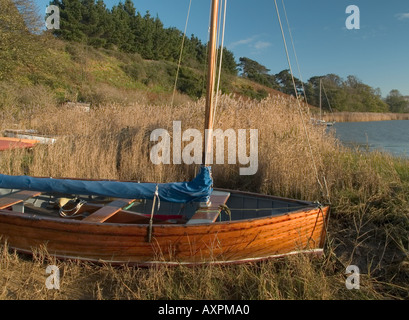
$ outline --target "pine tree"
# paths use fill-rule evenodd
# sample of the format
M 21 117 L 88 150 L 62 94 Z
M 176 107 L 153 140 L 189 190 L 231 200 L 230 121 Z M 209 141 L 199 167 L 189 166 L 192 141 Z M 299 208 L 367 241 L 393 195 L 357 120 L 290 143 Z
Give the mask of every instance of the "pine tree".
M 82 4 L 80 0 L 52 0 L 49 4 L 58 6 L 60 9 L 60 29 L 55 29 L 54 34 L 63 39 L 71 41 L 86 42 L 87 38 L 83 31 L 82 18 L 83 9 L 82 11 Z
M 135 37 L 132 31 L 131 26 L 131 17 L 127 11 L 124 4 L 120 3 L 119 2 L 118 6 L 114 6 L 111 11 L 113 26 L 113 30 L 111 34 L 111 43 L 118 47 L 121 50 L 127 52 L 136 52 L 136 48 Z
M 140 33 L 136 36 L 138 36 L 138 40 L 137 44 L 139 49 L 138 48 L 138 53 L 140 53 L 144 59 L 153 59 L 154 57 L 153 47 L 154 37 L 154 20 L 150 14 L 148 10 L 144 17 L 140 21 L 141 25 L 139 27 Z
M 98 35 L 94 34 L 93 36 L 94 40 L 91 40 L 90 43 L 92 45 L 98 45 L 97 39 L 99 39 L 99 45 L 104 47 L 108 47 L 112 44 L 110 40 L 111 40 L 111 32 L 113 28 L 113 24 L 112 17 L 110 11 L 106 7 L 105 3 L 101 0 L 97 0 L 95 7 L 96 16 L 98 17 L 97 30 L 98 28 Z

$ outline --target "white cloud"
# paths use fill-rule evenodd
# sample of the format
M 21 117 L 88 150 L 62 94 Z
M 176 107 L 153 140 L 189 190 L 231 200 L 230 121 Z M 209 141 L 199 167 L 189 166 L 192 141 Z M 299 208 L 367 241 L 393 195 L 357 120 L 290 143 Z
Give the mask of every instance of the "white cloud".
M 252 37 L 244 39 L 231 43 L 230 46 L 231 48 L 236 47 L 242 45 L 247 45 L 254 42 L 256 37 L 257 36 L 252 36 Z
M 232 49 L 238 46 L 240 46 L 244 45 L 254 50 L 258 51 L 266 48 L 271 46 L 272 45 L 270 42 L 259 40 L 262 36 L 263 35 L 255 35 L 248 38 L 242 39 L 232 43 L 228 47 Z
M 409 19 L 409 13 L 400 13 L 395 16 L 400 20 Z
M 258 50 L 260 50 L 271 46 L 272 44 L 269 42 L 262 41 L 258 41 L 254 44 L 254 48 Z

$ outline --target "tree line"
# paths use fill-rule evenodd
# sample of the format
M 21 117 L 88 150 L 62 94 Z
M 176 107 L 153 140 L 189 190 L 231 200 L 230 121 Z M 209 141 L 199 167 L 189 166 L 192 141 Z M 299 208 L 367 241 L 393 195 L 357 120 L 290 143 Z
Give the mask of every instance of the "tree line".
M 177 62 L 180 55 L 183 33 L 176 28 L 165 28 L 159 17 L 153 17 L 148 11 L 143 15 L 137 11 L 131 0 L 126 0 L 108 9 L 103 0 L 52 0 L 50 4 L 58 6 L 60 10 L 60 29 L 54 31 L 55 35 L 64 40 L 79 42 L 96 47 L 110 48 L 116 48 L 124 52 L 140 54 L 142 58 L 150 60 L 163 60 Z M 183 60 L 185 65 L 199 70 L 206 63 L 207 55 L 207 45 L 202 43 L 200 39 L 192 35 L 184 40 Z M 236 62 L 232 52 L 224 48 L 223 55 L 224 62 L 223 67 L 225 71 L 237 76 Z
M 296 90 L 298 95 L 302 97 L 311 105 L 318 106 L 321 104 L 323 109 L 329 111 L 335 110 L 339 111 L 360 112 L 387 112 L 400 113 L 409 112 L 409 97 L 405 97 L 397 90 L 391 90 L 387 97 L 383 99 L 379 88 L 375 89 L 365 84 L 356 77 L 351 75 L 344 79 L 335 74 L 329 74 L 322 76 L 316 76 L 312 77 L 305 83 L 294 76 L 295 85 L 295 90 L 290 71 L 291 70 L 284 70 L 276 74 L 271 74 L 269 69 L 255 61 L 245 57 L 241 57 L 239 65 L 240 75 L 251 80 L 271 88 L 287 94 L 294 95 Z

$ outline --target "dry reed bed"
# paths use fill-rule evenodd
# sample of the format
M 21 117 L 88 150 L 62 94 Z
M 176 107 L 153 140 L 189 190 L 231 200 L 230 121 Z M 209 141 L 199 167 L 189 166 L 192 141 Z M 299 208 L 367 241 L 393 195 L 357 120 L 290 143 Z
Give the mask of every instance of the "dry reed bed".
M 211 266 L 190 269 L 185 267 L 152 269 L 116 268 L 109 266 L 97 266 L 84 263 L 55 261 L 40 249 L 33 259 L 17 255 L 2 247 L 0 265 L 1 299 L 352 299 L 407 298 L 409 278 L 409 212 L 408 208 L 409 162 L 403 159 L 397 160 L 379 153 L 367 154 L 349 151 L 340 146 L 333 136 L 328 136 L 323 128 L 311 126 L 309 122 L 310 116 L 306 110 L 299 110 L 294 100 L 281 97 L 272 97 L 260 102 L 246 101 L 224 95 L 220 100 L 215 123 L 216 129 L 259 129 L 259 170 L 255 176 L 239 176 L 239 165 L 213 165 L 214 186 L 232 188 L 311 200 L 331 201 L 332 211 L 325 260 L 315 261 L 303 256 L 289 258 L 281 261 L 229 267 Z M 128 106 L 112 105 L 96 108 L 87 113 L 65 108 L 51 106 L 31 108 L 29 113 L 17 110 L 4 113 L 0 121 L 1 129 L 9 128 L 12 122 L 20 128 L 36 129 L 43 133 L 62 135 L 55 145 L 38 145 L 32 151 L 16 150 L 1 153 L 0 172 L 8 174 L 27 174 L 39 176 L 116 179 L 165 182 L 185 180 L 193 177 L 197 166 L 177 165 L 153 165 L 149 160 L 150 134 L 154 129 L 163 128 L 172 133 L 172 121 L 182 120 L 182 129 L 195 128 L 201 131 L 203 127 L 204 101 L 186 103 L 175 107 L 134 104 Z M 361 290 L 353 291 L 345 289 L 345 266 L 356 263 L 362 269 Z M 63 271 L 61 290 L 47 290 L 44 285 L 47 264 L 57 264 Z M 322 185 L 328 188 L 329 196 L 318 186 L 314 162 Z M 312 162 L 309 145 L 315 158 Z M 310 139 L 306 140 L 305 127 Z
M 46 134 L 52 134 L 64 136 L 57 143 L 51 146 L 39 145 L 32 151 L 32 155 L 16 157 L 17 150 L 8 154 L 13 160 L 3 157 L 2 171 L 12 174 L 28 174 L 36 176 L 119 179 L 130 180 L 168 182 L 188 179 L 192 178 L 196 170 L 195 166 L 177 165 L 155 165 L 151 163 L 149 156 L 150 147 L 155 143 L 150 141 L 150 133 L 155 129 L 162 128 L 167 130 L 172 134 L 172 122 L 178 120 L 182 122 L 182 131 L 192 127 L 201 131 L 204 126 L 204 101 L 194 102 L 175 107 L 134 104 L 126 107 L 115 105 L 96 108 L 88 113 L 65 108 L 49 107 L 32 112 L 29 119 L 23 118 L 22 125 Z M 301 117 L 296 105 L 282 97 L 270 98 L 259 103 L 222 96 L 220 101 L 215 122 L 215 128 L 228 129 L 258 129 L 259 135 L 258 151 L 259 169 L 255 176 L 239 176 L 239 165 L 213 165 L 213 174 L 216 186 L 238 188 L 275 194 L 317 198 L 318 194 L 314 161 L 321 179 L 326 170 L 324 162 L 326 155 L 335 152 L 337 148 L 334 138 L 324 135 L 323 130 L 312 126 L 308 123 L 308 115 L 304 110 Z M 309 141 L 306 137 L 304 124 L 309 132 Z M 328 181 L 333 181 L 335 177 L 327 177 Z M 309 147 L 310 143 L 314 162 Z
M 371 112 L 373 113 L 367 112 L 368 113 L 362 112 L 337 112 L 335 113 L 327 114 L 323 116 L 324 120 L 328 121 L 345 122 L 358 122 L 379 121 L 402 120 L 409 120 L 409 113 L 402 114 L 396 113 L 377 113 Z

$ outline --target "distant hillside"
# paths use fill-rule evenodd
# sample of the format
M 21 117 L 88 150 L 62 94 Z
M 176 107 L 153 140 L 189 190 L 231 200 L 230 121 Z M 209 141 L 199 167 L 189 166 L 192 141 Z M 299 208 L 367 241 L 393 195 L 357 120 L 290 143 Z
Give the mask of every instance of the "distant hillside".
M 108 10 L 103 1 L 57 0 L 51 2 L 61 8 L 61 30 L 38 32 L 39 19 L 35 14 L 32 0 L 0 0 L 3 9 L 0 13 L 0 108 L 13 106 L 29 107 L 60 103 L 69 101 L 90 103 L 95 106 L 111 102 L 127 104 L 133 101 L 140 101 L 159 104 L 170 103 L 172 99 L 183 33 L 175 28 L 165 28 L 158 17 L 152 18 L 148 12 L 143 16 L 137 11 L 132 1 L 126 0 Z M 345 80 L 334 74 L 310 78 L 305 84 L 295 77 L 296 90 L 310 105 L 319 106 L 319 84 L 321 79 L 324 86 L 322 106 L 324 112 L 336 111 L 361 112 L 409 112 L 409 102 L 396 90 L 392 90 L 387 99 L 383 100 L 378 89 L 373 89 L 352 75 Z M 273 74 L 267 68 L 248 58 L 241 57 L 238 64 L 232 52 L 223 47 L 223 69 L 220 87 L 222 93 L 237 95 L 253 99 L 261 99 L 269 95 L 283 94 L 294 95 L 294 88 L 289 69 Z M 176 85 L 177 92 L 175 102 L 201 98 L 205 93 L 206 74 L 206 45 L 193 35 L 186 38 L 179 75 Z
M 94 1 L 72 0 L 53 0 L 51 3 L 60 7 L 61 15 L 61 28 L 54 31 L 54 35 L 61 39 L 89 45 L 99 48 L 112 49 L 127 53 L 138 53 L 144 60 L 166 61 L 174 64 L 179 60 L 181 44 L 184 43 L 182 58 L 184 68 L 181 71 L 181 81 L 178 86 L 179 91 L 193 97 L 200 97 L 203 93 L 203 87 L 200 83 L 200 78 L 207 61 L 207 45 L 194 36 L 183 38 L 183 32 L 175 28 L 165 28 L 159 17 L 152 17 L 149 11 L 142 15 L 132 0 L 125 0 L 113 5 L 111 9 L 107 8 L 103 0 Z M 334 74 L 311 77 L 306 83 L 294 78 L 296 90 L 298 95 L 308 99 L 311 104 L 317 106 L 322 104 L 322 109 L 328 111 L 371 112 L 404 112 L 409 106 L 393 99 L 383 101 L 379 89 L 375 89 L 363 83 L 355 76 L 351 75 L 345 80 Z M 223 72 L 226 76 L 222 79 L 221 90 L 226 93 L 236 91 L 237 87 L 233 87 L 233 78 L 240 73 L 241 77 L 289 95 L 295 95 L 294 90 L 293 77 L 288 70 L 283 70 L 275 74 L 258 62 L 246 57 L 241 57 L 237 60 L 232 52 L 223 47 Z M 260 99 L 266 96 L 267 89 L 263 88 L 254 90 L 252 85 L 243 85 L 239 91 L 247 96 Z M 141 70 L 140 66 L 133 65 L 126 68 L 133 75 Z M 325 86 L 323 95 L 328 99 L 320 99 L 320 80 Z M 169 64 L 164 74 L 165 80 L 171 72 L 171 64 Z M 144 80 L 137 73 L 136 80 Z
M 145 102 L 157 104 L 167 104 L 171 103 L 177 68 L 177 64 L 169 61 L 158 61 L 143 59 L 138 53 L 127 53 L 112 49 L 97 48 L 83 44 L 55 39 L 52 35 L 44 35 L 38 43 L 41 47 L 40 55 L 35 64 L 28 63 L 23 60 L 16 64 L 13 69 L 0 83 L 0 108 L 6 108 L 12 106 L 24 107 L 38 105 L 63 103 L 68 101 L 89 103 L 96 106 L 106 103 L 128 104 L 134 102 Z M 182 66 L 179 73 L 175 103 L 196 99 L 202 96 L 205 91 L 205 75 L 203 70 Z M 250 98 L 260 99 L 277 92 L 246 79 L 227 74 L 223 75 L 221 87 L 223 93 L 234 94 Z

